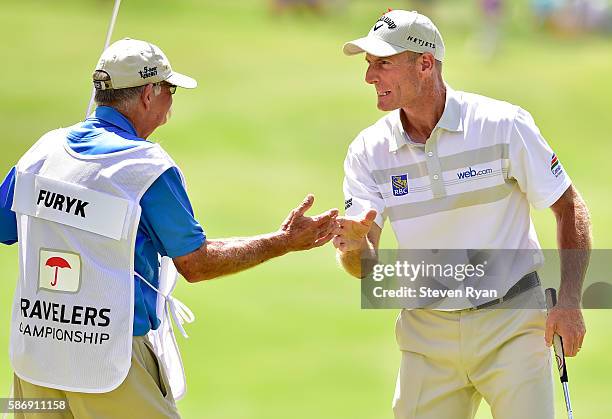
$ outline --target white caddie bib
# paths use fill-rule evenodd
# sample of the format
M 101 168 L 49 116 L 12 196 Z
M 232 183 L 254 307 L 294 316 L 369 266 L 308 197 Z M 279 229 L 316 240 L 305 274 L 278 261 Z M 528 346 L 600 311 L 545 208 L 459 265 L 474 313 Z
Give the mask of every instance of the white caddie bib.
M 86 156 L 77 154 L 68 147 L 66 140 L 67 129 L 59 129 L 46 134 L 21 158 L 16 167 L 16 180 L 13 209 L 17 215 L 20 271 L 14 300 L 11 328 L 10 358 L 15 371 L 20 378 L 37 385 L 77 392 L 98 393 L 111 391 L 121 384 L 127 375 L 131 364 L 134 304 L 134 274 L 134 254 L 136 234 L 140 219 L 140 199 L 149 187 L 162 173 L 175 164 L 160 146 L 146 142 L 129 150 L 103 155 Z M 158 301 L 158 306 L 167 307 L 166 301 L 174 302 L 169 295 Z M 173 371 L 164 365 L 170 376 L 176 376 L 179 371 Z M 170 343 L 162 342 L 159 346 L 168 347 Z M 171 343 L 176 344 L 170 329 Z

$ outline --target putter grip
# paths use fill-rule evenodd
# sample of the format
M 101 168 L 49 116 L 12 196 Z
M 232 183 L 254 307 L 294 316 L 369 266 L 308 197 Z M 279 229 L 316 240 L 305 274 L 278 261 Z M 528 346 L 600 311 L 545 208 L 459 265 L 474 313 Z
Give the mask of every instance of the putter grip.
M 553 340 L 553 344 L 557 366 L 559 373 L 561 382 L 568 382 L 567 370 L 565 360 L 562 338 L 558 335 L 554 333 Z M 556 289 L 552 288 L 548 288 L 545 290 L 546 302 L 548 310 L 552 309 L 556 305 L 557 301 L 556 294 Z

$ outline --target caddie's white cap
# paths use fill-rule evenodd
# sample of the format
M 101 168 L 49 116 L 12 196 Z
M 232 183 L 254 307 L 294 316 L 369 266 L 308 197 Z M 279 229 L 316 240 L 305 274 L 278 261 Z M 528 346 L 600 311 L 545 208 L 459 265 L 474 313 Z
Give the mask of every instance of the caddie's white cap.
M 94 85 L 98 90 L 117 89 L 142 86 L 147 84 L 165 81 L 170 84 L 185 88 L 194 88 L 198 85 L 195 79 L 173 71 L 167 57 L 156 45 L 140 40 L 125 38 L 110 45 L 102 54 L 96 66 L 96 71 L 105 71 L 110 77 L 110 81 L 94 81 Z
M 392 10 L 380 17 L 366 37 L 360 38 L 344 44 L 343 51 L 346 55 L 353 55 L 365 52 L 378 57 L 386 57 L 406 51 L 421 53 L 430 52 L 436 60 L 443 62 L 445 49 L 441 35 L 437 28 L 429 18 L 414 11 Z

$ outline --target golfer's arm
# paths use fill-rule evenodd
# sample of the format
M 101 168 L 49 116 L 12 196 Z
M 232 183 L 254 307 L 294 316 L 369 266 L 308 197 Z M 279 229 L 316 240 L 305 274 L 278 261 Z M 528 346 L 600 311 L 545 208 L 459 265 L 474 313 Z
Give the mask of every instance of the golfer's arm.
M 369 272 L 362 272 L 362 258 L 370 262 L 367 264 L 375 264 L 377 260 L 377 252 L 379 245 L 382 230 L 375 222 L 371 227 L 367 235 L 362 241 L 361 248 L 357 250 L 343 252 L 337 249 L 337 257 L 338 261 L 345 271 L 351 275 L 360 279 L 364 277 Z
M 561 261 L 561 283 L 559 293 L 558 304 L 562 306 L 578 308 L 580 304 L 583 280 L 588 266 L 592 239 L 590 218 L 587 206 L 578 192 L 572 184 L 564 193 L 551 207 L 556 217 L 557 223 L 557 239 Z
M 277 232 L 264 235 L 242 238 L 234 238 L 214 240 L 208 240 L 197 250 L 184 256 L 173 258 L 174 263 L 178 271 L 187 281 L 192 283 L 215 278 L 221 276 L 238 272 L 250 268 L 268 260 L 288 253 L 287 239 L 283 232 Z

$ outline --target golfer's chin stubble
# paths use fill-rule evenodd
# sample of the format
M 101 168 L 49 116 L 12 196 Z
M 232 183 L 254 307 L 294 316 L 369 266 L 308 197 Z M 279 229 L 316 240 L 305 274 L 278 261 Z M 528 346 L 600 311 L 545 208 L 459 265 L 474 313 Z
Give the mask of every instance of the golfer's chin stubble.
M 399 107 L 397 104 L 389 102 L 389 98 L 391 94 L 387 96 L 377 96 L 377 107 L 380 111 L 389 112 L 398 109 Z
M 393 111 L 400 108 L 399 107 L 398 105 L 385 103 L 378 100 L 377 104 L 377 108 L 381 111 L 388 112 Z

